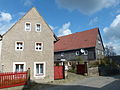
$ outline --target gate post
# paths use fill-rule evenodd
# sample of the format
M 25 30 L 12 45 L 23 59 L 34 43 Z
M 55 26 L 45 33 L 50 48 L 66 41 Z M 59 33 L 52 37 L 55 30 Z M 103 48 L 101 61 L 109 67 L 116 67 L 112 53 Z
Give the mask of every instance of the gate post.
M 84 62 L 85 68 L 85 74 L 86 72 L 88 77 L 88 62 Z
M 65 62 L 63 60 L 63 79 L 65 79 Z
M 30 68 L 28 68 L 27 73 L 27 88 L 31 87 L 30 86 Z

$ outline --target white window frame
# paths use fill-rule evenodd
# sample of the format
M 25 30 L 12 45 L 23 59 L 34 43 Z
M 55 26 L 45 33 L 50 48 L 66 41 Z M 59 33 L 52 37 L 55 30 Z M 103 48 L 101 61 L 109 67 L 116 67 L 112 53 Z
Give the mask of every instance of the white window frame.
M 18 51 L 23 51 L 24 49 L 24 42 L 22 41 L 15 41 L 15 50 Z M 17 42 L 22 42 L 23 44 L 23 45 L 22 49 L 17 49 Z
M 37 32 L 41 32 L 41 24 L 40 23 L 36 23 L 35 26 L 35 31 Z M 37 24 L 40 24 L 40 31 L 37 30 Z
M 25 22 L 25 31 L 29 32 L 30 31 L 31 31 L 31 24 L 30 22 Z M 26 29 L 26 23 L 29 23 L 30 25 L 30 30 L 27 30 Z
M 101 42 L 98 38 L 98 44 L 101 44 Z
M 43 51 L 43 42 L 35 42 L 35 51 Z M 41 50 L 36 49 L 36 43 L 41 43 Z
M 24 71 L 26 71 L 26 62 L 13 62 L 13 72 L 15 72 L 16 66 L 14 65 L 19 64 L 23 64 L 24 65 L 23 70 Z
M 104 55 L 104 51 L 102 51 L 102 55 Z
M 61 56 L 64 56 L 64 52 L 63 53 L 62 51 Z
M 46 63 L 44 62 L 34 62 L 34 77 L 41 77 L 42 78 L 46 76 Z M 43 75 L 36 75 L 36 64 L 43 64 Z
M 72 66 L 72 62 L 68 61 L 68 66 Z
M 88 55 L 88 51 L 86 50 L 85 49 L 84 55 Z
M 80 51 L 76 51 L 76 55 L 80 55 Z
M 97 50 L 97 54 L 100 55 L 100 50 Z

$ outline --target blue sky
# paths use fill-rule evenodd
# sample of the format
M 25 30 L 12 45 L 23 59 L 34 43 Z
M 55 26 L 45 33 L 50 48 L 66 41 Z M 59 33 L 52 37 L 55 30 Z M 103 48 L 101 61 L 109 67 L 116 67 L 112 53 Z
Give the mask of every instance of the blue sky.
M 0 32 L 3 33 L 6 31 L 17 21 L 31 8 L 34 6 L 35 6 L 40 13 L 48 24 L 49 24 L 54 31 L 57 36 L 61 36 L 69 34 L 86 30 L 94 28 L 99 27 L 103 40 L 105 45 L 112 45 L 117 53 L 120 54 L 120 11 L 120 0 L 0 0 Z

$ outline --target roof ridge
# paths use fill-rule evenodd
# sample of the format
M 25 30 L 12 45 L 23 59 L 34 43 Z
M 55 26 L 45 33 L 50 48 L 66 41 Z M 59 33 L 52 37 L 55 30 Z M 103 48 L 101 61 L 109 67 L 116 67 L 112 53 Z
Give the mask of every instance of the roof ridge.
M 98 30 L 100 28 L 96 27 L 98 28 L 93 28 L 91 29 L 78 32 L 73 33 L 71 34 L 58 37 L 59 38 L 72 35 L 77 33 L 88 32 L 86 31 L 96 30 L 97 29 Z

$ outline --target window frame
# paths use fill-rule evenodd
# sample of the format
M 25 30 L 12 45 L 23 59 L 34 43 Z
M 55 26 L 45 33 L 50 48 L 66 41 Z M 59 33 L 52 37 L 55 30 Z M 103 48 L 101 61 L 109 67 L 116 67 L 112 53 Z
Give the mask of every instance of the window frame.
M 63 51 L 60 55 L 63 57 L 64 56 L 64 52 Z
M 43 51 L 43 42 L 35 42 L 35 51 Z M 41 50 L 36 49 L 36 43 L 41 43 Z
M 45 77 L 46 75 L 46 62 L 34 62 L 34 77 Z M 36 75 L 36 64 L 43 64 L 43 75 Z
M 104 51 L 102 51 L 102 55 L 104 55 Z
M 100 54 L 100 50 L 98 48 L 97 53 L 99 56 Z
M 41 23 L 36 23 L 35 26 L 35 31 L 37 32 L 41 32 Z M 37 24 L 40 24 L 40 31 L 37 30 Z
M 19 64 L 23 64 L 24 66 L 23 67 L 23 71 L 26 71 L 26 62 L 13 62 L 13 72 L 16 72 L 15 68 L 16 70 L 16 66 L 14 65 Z
M 25 31 L 30 32 L 31 30 L 31 23 L 29 22 L 25 22 Z M 29 23 L 30 25 L 30 30 L 26 30 L 26 23 Z
M 88 51 L 86 50 L 85 49 L 84 55 L 88 55 Z
M 80 55 L 80 51 L 76 51 L 75 53 L 77 56 Z
M 15 51 L 23 51 L 24 49 L 24 42 L 22 41 L 15 41 Z M 17 49 L 17 42 L 22 42 L 23 44 L 22 49 Z
M 98 44 L 101 44 L 101 40 L 98 39 Z

